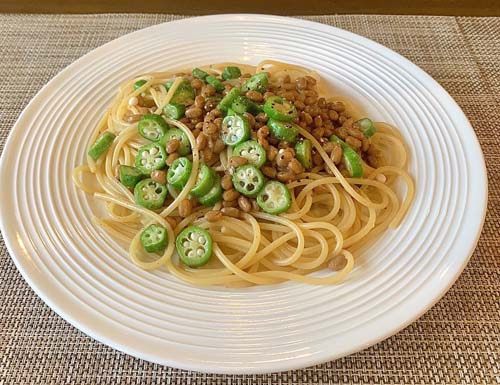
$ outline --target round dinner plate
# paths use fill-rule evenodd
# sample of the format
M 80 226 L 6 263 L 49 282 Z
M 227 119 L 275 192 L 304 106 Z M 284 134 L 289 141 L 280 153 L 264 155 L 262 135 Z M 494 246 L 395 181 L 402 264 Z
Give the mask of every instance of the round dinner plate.
M 398 54 L 370 40 L 334 27 L 297 19 L 260 15 L 215 15 L 160 24 L 121 37 L 85 55 L 56 76 L 34 98 L 17 121 L 9 137 L 1 159 L 0 180 L 1 229 L 14 262 L 30 286 L 60 316 L 90 336 L 114 348 L 149 361 L 191 370 L 224 373 L 264 373 L 300 368 L 348 355 L 389 337 L 417 319 L 439 299 L 460 275 L 475 247 L 484 219 L 487 197 L 486 171 L 481 150 L 471 125 L 453 99 L 429 75 Z M 356 256 L 356 267 L 345 283 L 335 286 L 312 286 L 296 283 L 236 289 L 192 287 L 163 271 L 145 272 L 132 263 L 124 246 L 92 223 L 91 218 L 98 212 L 101 204 L 74 187 L 71 177 L 72 168 L 84 162 L 86 145 L 94 127 L 114 97 L 119 83 L 140 73 L 228 61 L 256 64 L 266 58 L 298 64 L 316 70 L 339 94 L 349 96 L 363 106 L 368 116 L 397 126 L 410 149 L 410 172 L 416 184 L 416 199 L 399 228 L 387 232 Z

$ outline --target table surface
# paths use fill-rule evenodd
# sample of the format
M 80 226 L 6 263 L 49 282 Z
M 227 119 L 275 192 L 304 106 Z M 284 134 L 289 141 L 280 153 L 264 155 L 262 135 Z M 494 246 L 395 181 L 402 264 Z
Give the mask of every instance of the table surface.
M 382 383 L 493 384 L 500 383 L 500 64 L 500 18 L 341 15 L 337 16 L 314 16 L 309 19 L 346 29 L 380 42 L 407 57 L 429 73 L 448 90 L 468 116 L 478 136 L 485 156 L 489 179 L 489 202 L 485 225 L 477 248 L 463 274 L 445 296 L 433 308 L 417 321 L 396 335 L 374 346 L 345 358 L 302 370 L 266 375 L 241 376 L 200 374 L 157 365 L 122 354 L 90 338 L 71 326 L 58 316 L 37 297 L 18 272 L 0 237 L 0 384 L 269 384 L 283 384 Z M 0 151 L 13 124 L 22 110 L 38 90 L 62 69 L 90 50 L 126 33 L 151 25 L 180 18 L 172 15 L 116 14 L 93 15 L 0 15 Z
M 399 0 L 352 0 L 348 1 L 330 0 L 310 0 L 306 1 L 294 0 L 287 1 L 285 8 L 282 1 L 259 0 L 230 2 L 226 0 L 185 0 L 181 1 L 149 0 L 145 2 L 140 2 L 129 0 L 96 0 L 74 1 L 48 0 L 39 1 L 27 0 L 1 0 L 0 5 L 0 12 L 35 13 L 78 13 L 134 12 L 182 14 L 187 12 L 193 14 L 238 13 L 267 13 L 289 15 L 344 14 L 384 14 L 431 15 L 488 16 L 500 16 L 500 2 L 496 0 L 454 0 L 450 1 L 436 0 L 413 0 L 406 3 Z

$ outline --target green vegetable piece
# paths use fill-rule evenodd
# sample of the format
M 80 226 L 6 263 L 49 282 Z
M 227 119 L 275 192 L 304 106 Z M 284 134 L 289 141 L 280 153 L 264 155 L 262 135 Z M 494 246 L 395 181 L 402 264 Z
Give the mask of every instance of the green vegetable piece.
M 224 90 L 224 86 L 216 77 L 212 75 L 208 75 L 205 79 L 206 82 L 211 85 L 217 90 L 215 91 L 221 92 Z
M 222 198 L 223 190 L 221 186 L 221 177 L 217 174 L 215 174 L 215 177 L 213 181 L 213 185 L 209 191 L 204 195 L 202 197 L 198 198 L 198 200 L 202 205 L 207 206 L 212 206 L 216 203 L 220 201 Z
M 120 181 L 125 187 L 130 188 L 134 188 L 139 181 L 143 179 L 144 175 L 136 168 L 131 166 L 124 165 L 120 165 L 119 170 Z
M 205 164 L 202 163 L 198 172 L 197 180 L 194 186 L 191 190 L 190 194 L 193 196 L 198 198 L 203 196 L 209 192 L 212 188 L 216 179 L 216 175 L 214 171 L 209 167 Z
M 248 121 L 245 117 L 238 114 L 230 115 L 228 110 L 228 116 L 225 117 L 222 123 L 221 138 L 226 145 L 230 146 L 234 146 L 243 142 L 250 138 L 250 125 Z
M 176 128 L 170 128 L 162 138 L 160 141 L 161 144 L 165 146 L 171 139 L 176 139 L 180 141 L 180 145 L 177 151 L 179 155 L 184 156 L 188 155 L 191 151 L 191 148 L 188 136 L 186 134 L 183 130 Z
M 150 224 L 147 228 L 143 230 L 140 236 L 140 240 L 143 247 L 147 252 L 152 253 L 161 251 L 165 249 L 167 245 L 168 238 L 167 237 L 167 230 L 162 226 L 154 224 Z
M 186 108 L 183 104 L 173 103 L 168 103 L 168 104 L 164 106 L 163 111 L 165 115 L 169 118 L 177 120 L 183 117 L 185 113 Z
M 167 182 L 173 186 L 178 189 L 182 189 L 185 185 L 189 178 L 191 174 L 192 168 L 192 162 L 188 158 L 184 157 L 180 157 L 175 160 L 169 168 L 167 174 Z
M 164 83 L 164 85 L 167 90 L 167 91 L 172 87 L 173 83 L 173 81 L 168 81 Z
M 238 68 L 240 67 L 232 66 L 229 66 L 225 67 L 221 75 L 222 79 L 226 80 L 231 79 L 239 78 L 241 75 L 241 70 Z
M 290 102 L 282 97 L 277 96 L 273 96 L 268 98 L 263 108 L 268 117 L 278 121 L 289 122 L 293 121 L 297 116 L 297 110 L 295 106 Z
M 112 133 L 107 130 L 99 135 L 94 143 L 88 151 L 88 155 L 96 162 L 104 153 L 106 153 L 109 148 L 114 140 L 116 136 Z
M 233 175 L 232 181 L 233 181 L 234 188 L 242 194 L 248 197 L 255 197 L 263 187 L 265 182 L 264 177 L 262 173 L 259 169 L 254 166 L 250 165 L 245 165 L 237 168 Z
M 176 238 L 176 248 L 181 261 L 189 267 L 199 267 L 205 265 L 210 259 L 212 255 L 212 238 L 206 230 L 196 226 L 189 226 L 182 231 Z
M 266 152 L 264 148 L 257 141 L 253 140 L 249 140 L 238 145 L 234 148 L 233 153 L 234 156 L 239 156 L 243 157 L 248 160 L 248 164 L 252 165 L 258 168 L 261 168 L 267 160 Z
M 335 135 L 330 136 L 330 141 L 333 141 L 337 143 L 342 147 L 343 153 L 343 157 L 342 161 L 345 167 L 348 171 L 351 177 L 358 178 L 363 178 L 363 169 L 361 157 L 359 155 L 356 151 Z
M 223 111 L 227 111 L 231 106 L 231 105 L 236 98 L 240 95 L 240 90 L 238 87 L 234 87 L 225 95 L 219 103 L 217 107 L 219 109 Z
M 134 83 L 134 90 L 136 90 L 140 88 L 145 84 L 147 83 L 147 81 L 143 79 L 139 80 Z
M 291 204 L 291 196 L 287 186 L 280 182 L 272 180 L 273 181 L 268 181 L 260 192 L 257 197 L 257 203 L 261 209 L 267 213 L 275 215 L 285 212 L 290 208 Z
M 152 114 L 147 114 L 142 117 L 138 124 L 138 130 L 140 135 L 146 139 L 155 142 L 159 141 L 165 134 L 168 128 L 168 126 L 164 119 L 160 115 Z
M 231 106 L 231 109 L 240 114 L 247 112 L 254 114 L 256 114 L 261 111 L 260 110 L 260 106 L 255 103 L 249 99 L 243 96 L 239 96 L 241 97 L 236 97 Z
M 138 150 L 135 160 L 135 167 L 143 174 L 150 174 L 152 171 L 164 168 L 166 165 L 167 154 L 163 146 L 157 143 L 152 143 L 147 145 L 141 146 Z
M 303 141 L 296 144 L 295 147 L 296 156 L 299 161 L 305 169 L 310 169 L 312 166 L 312 145 L 310 140 L 306 139 L 303 140 Z
M 268 84 L 268 78 L 266 73 L 257 73 L 251 77 L 246 81 L 242 87 L 242 91 L 245 92 L 251 90 L 263 93 L 266 91 Z
M 356 123 L 360 126 L 365 137 L 370 137 L 374 135 L 376 131 L 376 128 L 373 121 L 371 119 L 367 118 L 363 118 L 354 123 Z
M 189 105 L 193 103 L 195 98 L 195 93 L 193 88 L 188 80 L 184 79 L 179 85 L 170 101 L 170 103 L 186 105 Z
M 197 78 L 201 80 L 205 80 L 206 77 L 210 75 L 208 73 L 204 71 L 199 68 L 194 68 L 192 71 L 192 73 L 193 77 Z
M 134 195 L 136 203 L 143 207 L 151 210 L 155 210 L 161 208 L 165 201 L 167 194 L 167 187 L 154 181 L 153 179 L 148 178 L 141 181 L 135 186 L 134 191 Z
M 289 122 L 281 122 L 273 119 L 269 119 L 267 123 L 270 130 L 271 135 L 280 140 L 286 141 L 290 143 L 294 143 L 295 142 L 300 131 L 300 127 L 293 123 Z

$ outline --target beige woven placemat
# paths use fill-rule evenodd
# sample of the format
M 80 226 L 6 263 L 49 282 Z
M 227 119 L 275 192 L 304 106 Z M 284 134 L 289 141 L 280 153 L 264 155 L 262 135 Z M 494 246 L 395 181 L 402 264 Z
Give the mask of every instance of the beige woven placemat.
M 500 18 L 415 17 L 411 16 L 321 16 L 308 18 L 340 27 L 371 38 L 399 52 L 426 70 L 450 92 L 464 110 L 478 134 L 486 159 L 489 175 L 489 206 L 483 233 L 478 246 L 468 266 L 458 281 L 438 304 L 419 320 L 392 338 L 351 356 L 311 368 L 269 375 L 247 376 L 206 375 L 164 367 L 130 357 L 93 340 L 68 324 L 51 310 L 34 294 L 16 269 L 0 238 L 0 384 L 269 384 L 303 384 L 366 383 L 409 384 L 451 383 L 490 384 L 500 383 L 500 72 Z M 0 152 L 11 128 L 23 108 L 42 86 L 68 64 L 97 46 L 133 30 L 177 18 L 169 15 L 86 15 L 72 16 L 50 15 L 0 15 Z

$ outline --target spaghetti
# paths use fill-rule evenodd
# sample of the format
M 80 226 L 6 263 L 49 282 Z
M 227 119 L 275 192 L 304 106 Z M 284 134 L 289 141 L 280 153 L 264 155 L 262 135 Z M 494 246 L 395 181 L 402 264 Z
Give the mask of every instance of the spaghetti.
M 73 181 L 81 190 L 104 202 L 108 214 L 107 218 L 94 218 L 94 222 L 119 240 L 128 243 L 130 258 L 141 268 L 150 270 L 165 267 L 175 277 L 195 285 L 213 285 L 236 286 L 265 285 L 288 281 L 322 285 L 343 282 L 355 264 L 353 253 L 388 229 L 397 227 L 411 204 L 414 194 L 414 184 L 407 171 L 408 153 L 402 136 L 388 123 L 372 123 L 350 100 L 330 95 L 317 73 L 298 66 L 271 61 L 264 61 L 255 66 L 225 63 L 195 69 L 191 72 L 174 71 L 146 74 L 125 83 L 119 88 L 118 95 L 89 138 L 87 164 L 74 168 Z M 398 179 L 406 186 L 403 199 L 399 198 L 394 186 Z M 330 274 L 310 274 L 326 268 L 330 270 Z

